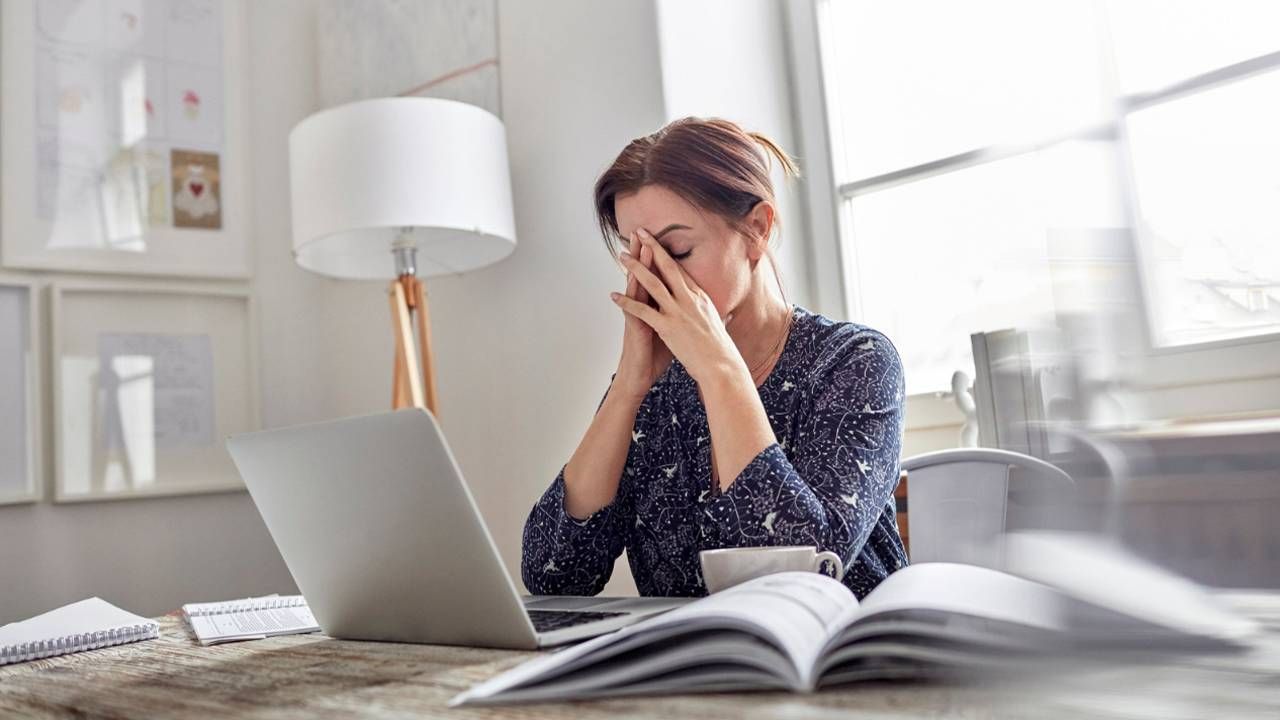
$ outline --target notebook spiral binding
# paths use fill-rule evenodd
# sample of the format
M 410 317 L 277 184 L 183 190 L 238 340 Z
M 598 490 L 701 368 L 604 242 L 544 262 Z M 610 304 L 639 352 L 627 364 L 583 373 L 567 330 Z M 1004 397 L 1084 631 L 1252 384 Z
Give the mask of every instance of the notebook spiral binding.
M 256 610 L 306 606 L 306 601 L 301 595 L 296 596 L 287 596 L 252 598 L 244 600 L 210 603 L 190 604 L 183 607 L 184 612 L 189 616 L 198 616 L 235 613 Z
M 159 637 L 159 625 L 152 623 L 126 626 L 88 633 L 78 633 L 45 640 L 0 646 L 0 665 L 14 663 L 128 643 L 146 639 Z

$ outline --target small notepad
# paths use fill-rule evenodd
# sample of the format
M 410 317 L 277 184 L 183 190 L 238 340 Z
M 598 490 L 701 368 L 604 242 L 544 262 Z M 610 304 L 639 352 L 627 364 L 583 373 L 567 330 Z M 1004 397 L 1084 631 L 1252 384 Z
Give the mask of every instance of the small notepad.
M 0 665 L 95 649 L 159 637 L 159 625 L 155 621 L 125 611 L 97 597 L 67 605 L 26 620 L 0 626 Z
M 265 638 L 280 635 L 315 632 L 321 630 L 302 596 L 279 596 L 274 595 L 223 602 L 185 604 L 182 610 L 201 645 Z

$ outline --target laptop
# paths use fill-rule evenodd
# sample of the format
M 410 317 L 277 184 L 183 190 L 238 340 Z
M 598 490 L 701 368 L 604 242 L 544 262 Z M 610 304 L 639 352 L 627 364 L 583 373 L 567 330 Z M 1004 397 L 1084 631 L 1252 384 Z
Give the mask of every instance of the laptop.
M 337 638 L 524 649 L 558 645 L 606 633 L 689 602 L 689 598 L 522 596 L 505 567 L 435 418 L 426 409 L 408 409 L 229 436 L 226 445 L 275 543 L 323 632 Z

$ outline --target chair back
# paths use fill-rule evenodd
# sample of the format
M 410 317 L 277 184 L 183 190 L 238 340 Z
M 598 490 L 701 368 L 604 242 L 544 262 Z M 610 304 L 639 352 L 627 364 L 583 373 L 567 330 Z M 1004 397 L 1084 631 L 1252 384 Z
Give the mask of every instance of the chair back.
M 908 476 L 908 514 L 910 530 L 910 559 L 912 563 L 942 561 L 987 565 L 999 564 L 1000 558 L 992 557 L 992 541 L 1006 529 L 1011 476 L 1016 477 L 1016 484 L 1063 486 L 1072 486 L 1071 478 L 1059 468 L 1033 457 L 1009 451 L 985 448 L 961 448 L 921 454 L 904 460 L 901 466 Z

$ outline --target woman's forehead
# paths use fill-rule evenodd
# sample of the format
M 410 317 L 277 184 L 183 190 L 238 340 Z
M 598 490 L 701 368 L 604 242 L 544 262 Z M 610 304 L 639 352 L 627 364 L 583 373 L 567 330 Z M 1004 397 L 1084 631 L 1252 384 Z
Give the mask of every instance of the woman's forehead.
M 618 196 L 615 200 L 615 211 L 619 232 L 625 236 L 639 227 L 656 234 L 673 223 L 695 229 L 705 226 L 708 222 L 706 215 L 682 197 L 668 189 L 657 185 L 648 185 L 635 192 Z

